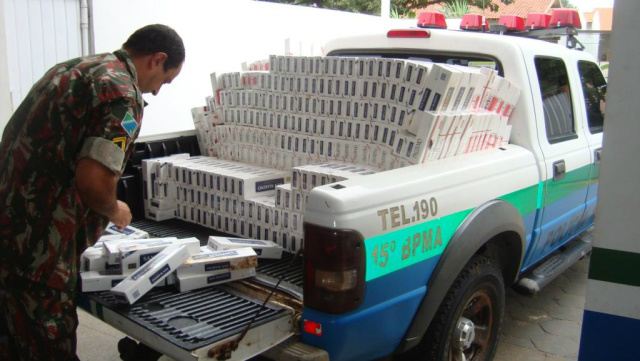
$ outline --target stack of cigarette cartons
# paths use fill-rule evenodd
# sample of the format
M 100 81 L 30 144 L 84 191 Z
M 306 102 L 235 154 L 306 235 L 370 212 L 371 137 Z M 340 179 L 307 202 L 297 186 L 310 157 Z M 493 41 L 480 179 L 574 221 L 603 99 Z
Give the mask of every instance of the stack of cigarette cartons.
M 189 154 L 177 154 L 173 156 L 150 159 L 146 159 L 142 161 L 143 196 L 145 216 L 148 218 L 159 221 L 175 218 L 177 205 L 176 200 L 177 184 L 171 177 L 170 166 L 173 161 L 185 159 L 189 158 Z
M 148 239 L 149 235 L 147 232 L 131 226 L 127 226 L 121 230 L 116 226 L 110 222 L 105 230 L 105 233 L 96 242 L 93 246 L 89 247 L 81 254 L 80 271 L 107 271 L 120 270 L 120 264 L 116 261 L 109 263 L 104 256 L 104 243 L 108 241 L 113 243 L 130 241 Z
M 99 247 L 90 247 L 82 255 L 83 262 L 81 268 L 82 291 L 86 292 L 110 290 L 113 285 L 145 265 L 166 248 L 173 246 L 184 246 L 189 254 L 195 254 L 200 252 L 200 243 L 196 238 L 178 239 L 173 237 L 145 239 L 129 239 L 107 240 L 101 243 Z M 163 283 L 155 283 L 159 285 L 166 285 Z
M 360 165 L 371 165 L 381 171 L 416 164 L 414 147 L 427 142 L 408 130 L 414 118 L 423 118 L 425 111 L 438 114 L 483 109 L 508 118 L 498 123 L 505 125 L 519 96 L 519 89 L 491 69 L 407 61 L 398 59 L 270 56 L 270 72 L 227 73 L 220 76 L 212 86 L 222 112 L 225 124 L 212 130 L 215 153 L 220 157 L 279 169 L 338 160 Z M 490 147 L 508 140 L 508 126 L 490 130 L 500 141 L 489 142 L 484 145 Z M 441 159 L 456 155 L 452 148 L 451 152 L 440 152 L 439 157 L 424 160 Z M 243 82 L 246 77 L 253 80 Z
M 206 99 L 208 106 L 195 108 L 192 112 L 202 152 L 211 156 L 153 161 L 153 167 L 147 165 L 147 179 L 155 177 L 146 188 L 151 196 L 148 205 L 156 219 L 175 217 L 244 238 L 275 242 L 286 251 L 293 252 L 302 246 L 302 220 L 306 196 L 314 187 L 350 178 L 420 163 L 436 161 L 485 149 L 499 147 L 508 141 L 511 129 L 508 120 L 521 92 L 516 86 L 490 69 L 396 59 L 313 56 L 270 56 L 269 64 L 258 62 L 247 65 L 245 71 L 211 75 L 212 95 Z
M 241 247 L 232 249 L 216 251 L 205 251 L 190 257 L 177 269 L 176 276 L 176 283 L 181 292 L 215 285 L 245 278 L 255 276 L 255 267 L 258 265 L 256 252 L 250 247 Z

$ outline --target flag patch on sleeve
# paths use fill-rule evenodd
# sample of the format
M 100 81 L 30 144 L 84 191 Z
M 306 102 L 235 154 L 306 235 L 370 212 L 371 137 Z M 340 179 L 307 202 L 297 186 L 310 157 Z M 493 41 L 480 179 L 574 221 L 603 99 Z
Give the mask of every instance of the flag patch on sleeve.
M 138 126 L 138 124 L 133 116 L 128 112 L 129 113 L 126 113 L 121 122 L 122 127 L 129 136 L 130 137 L 132 137 L 136 130 Z

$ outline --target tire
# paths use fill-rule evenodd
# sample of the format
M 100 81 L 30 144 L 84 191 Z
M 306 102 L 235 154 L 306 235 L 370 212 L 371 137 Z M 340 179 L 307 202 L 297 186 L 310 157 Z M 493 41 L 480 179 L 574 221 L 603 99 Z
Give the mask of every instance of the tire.
M 458 276 L 448 292 L 433 319 L 419 347 L 420 359 L 426 359 L 432 361 L 491 361 L 495 354 L 502 324 L 504 312 L 505 296 L 504 282 L 501 271 L 491 259 L 483 256 L 473 257 Z

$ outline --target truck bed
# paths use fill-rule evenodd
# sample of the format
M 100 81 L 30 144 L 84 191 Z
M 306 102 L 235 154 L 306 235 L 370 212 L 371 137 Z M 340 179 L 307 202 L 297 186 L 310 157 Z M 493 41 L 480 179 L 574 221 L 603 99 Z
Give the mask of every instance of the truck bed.
M 151 291 L 134 304 L 130 306 L 118 304 L 110 292 L 83 293 L 80 297 L 79 306 L 111 325 L 156 349 L 177 359 L 199 359 L 213 345 L 240 333 L 257 313 L 269 291 L 289 265 L 288 271 L 278 289 L 286 293 L 285 298 L 301 304 L 302 298 L 302 261 L 300 257 L 292 264 L 293 255 L 284 252 L 281 260 L 270 260 L 260 259 L 256 270 L 257 276 L 240 282 L 249 284 L 263 292 L 245 292 L 229 284 L 210 287 L 181 293 L 175 288 L 170 286 Z M 202 245 L 206 245 L 208 237 L 220 233 L 210 229 L 178 220 L 160 222 L 141 220 L 131 224 L 150 233 L 150 237 L 176 237 L 180 238 L 195 237 L 199 239 Z M 279 303 L 269 302 L 253 322 L 252 330 L 271 322 L 281 328 L 284 321 L 293 319 L 295 308 L 284 306 L 290 302 Z M 148 344 L 152 340 L 157 341 L 161 338 L 164 342 Z

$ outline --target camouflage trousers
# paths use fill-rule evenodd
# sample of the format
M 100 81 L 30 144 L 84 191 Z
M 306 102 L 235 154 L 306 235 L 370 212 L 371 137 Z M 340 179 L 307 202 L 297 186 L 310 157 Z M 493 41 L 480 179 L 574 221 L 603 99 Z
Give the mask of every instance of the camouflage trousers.
M 76 331 L 78 322 L 75 299 L 75 292 L 65 292 L 27 281 L 21 282 L 19 286 L 12 285 L 8 286 L 0 281 L 0 360 L 78 360 L 76 353 Z

